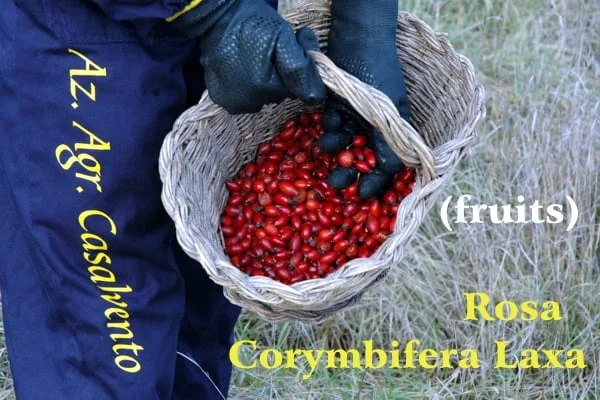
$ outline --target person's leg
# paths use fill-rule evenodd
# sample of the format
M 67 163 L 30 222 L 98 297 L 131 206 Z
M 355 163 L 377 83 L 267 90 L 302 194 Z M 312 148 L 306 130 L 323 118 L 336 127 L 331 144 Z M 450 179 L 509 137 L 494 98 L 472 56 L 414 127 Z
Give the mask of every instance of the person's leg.
M 229 388 L 232 368 L 228 353 L 233 340 L 233 329 L 240 311 L 239 307 L 231 304 L 223 295 L 221 287 L 210 280 L 200 265 L 183 253 L 179 246 L 175 246 L 176 258 L 185 283 L 186 293 L 185 315 L 180 326 L 177 364 L 173 398 L 177 400 L 198 399 L 209 400 L 226 398 Z
M 179 327 L 184 307 L 184 286 L 172 252 L 173 224 L 163 210 L 160 198 L 161 185 L 157 168 L 160 144 L 177 116 L 184 110 L 186 89 L 180 67 L 192 44 L 183 38 L 147 39 L 148 48 L 141 45 L 131 24 L 112 23 L 82 1 L 63 1 L 22 2 L 19 9 L 10 0 L 4 4 L 0 19 L 0 227 L 0 281 L 8 351 L 18 399 L 170 399 L 172 392 Z

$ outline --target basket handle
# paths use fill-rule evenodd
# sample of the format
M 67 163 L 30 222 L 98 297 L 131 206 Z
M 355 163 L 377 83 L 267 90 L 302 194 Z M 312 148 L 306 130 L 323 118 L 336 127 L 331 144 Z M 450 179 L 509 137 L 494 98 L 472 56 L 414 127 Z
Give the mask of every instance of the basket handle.
M 323 53 L 315 51 L 307 51 L 313 58 L 324 83 L 330 90 L 347 101 L 363 118 L 383 134 L 384 138 L 402 162 L 409 166 L 421 169 L 421 175 L 424 183 L 435 178 L 435 168 L 433 151 L 427 146 L 423 139 L 408 122 L 401 118 L 396 108 L 387 95 L 362 81 L 338 67 Z

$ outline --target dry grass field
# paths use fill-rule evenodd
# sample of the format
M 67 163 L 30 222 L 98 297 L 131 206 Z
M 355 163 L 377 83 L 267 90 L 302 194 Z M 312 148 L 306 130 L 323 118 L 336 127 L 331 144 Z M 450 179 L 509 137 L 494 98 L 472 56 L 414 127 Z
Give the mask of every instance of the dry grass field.
M 394 339 L 403 344 L 414 338 L 421 339 L 421 349 L 474 348 L 479 353 L 480 369 L 327 369 L 322 362 L 309 380 L 301 377 L 310 369 L 304 360 L 300 369 L 234 369 L 230 397 L 236 399 L 541 399 L 600 399 L 600 3 L 596 0 L 471 0 L 402 0 L 400 8 L 415 14 L 439 32 L 447 32 L 453 47 L 471 59 L 487 93 L 487 120 L 481 125 L 479 142 L 462 161 L 453 181 L 441 197 L 472 194 L 471 204 L 516 204 L 517 195 L 523 195 L 529 204 L 536 199 L 542 204 L 563 203 L 569 194 L 579 206 L 580 216 L 577 225 L 568 233 L 565 224 L 459 225 L 451 234 L 444 229 L 440 217 L 440 200 L 412 242 L 404 262 L 390 274 L 383 284 L 370 292 L 356 308 L 337 315 L 320 324 L 266 322 L 251 313 L 244 313 L 237 326 L 236 338 L 256 340 L 261 348 L 294 349 L 362 348 L 362 341 L 372 339 L 375 347 L 388 348 Z M 464 321 L 465 307 L 463 292 L 487 292 L 493 300 L 554 300 L 561 305 L 562 321 Z M 508 358 L 514 362 L 522 349 L 583 349 L 587 369 L 494 369 L 495 340 L 508 340 Z M 0 352 L 0 399 L 10 399 L 12 394 L 6 351 Z M 257 353 L 246 351 L 243 355 L 250 361 Z

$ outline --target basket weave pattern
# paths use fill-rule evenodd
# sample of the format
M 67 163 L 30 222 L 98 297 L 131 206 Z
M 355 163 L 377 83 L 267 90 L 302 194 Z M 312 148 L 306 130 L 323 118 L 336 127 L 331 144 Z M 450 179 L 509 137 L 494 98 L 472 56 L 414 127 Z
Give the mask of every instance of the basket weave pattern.
M 367 289 L 384 277 L 390 268 L 398 265 L 403 256 L 404 248 L 427 214 L 465 151 L 476 139 L 476 126 L 485 116 L 483 87 L 477 83 L 472 65 L 469 60 L 454 51 L 443 34 L 435 33 L 423 22 L 409 13 L 399 13 L 397 34 L 397 53 L 402 65 L 412 110 L 411 125 L 401 119 L 392 103 L 385 95 L 338 68 L 322 53 L 312 53 L 324 82 L 328 88 L 345 99 L 368 121 L 380 130 L 394 151 L 408 165 L 416 168 L 417 178 L 413 191 L 399 206 L 395 231 L 370 258 L 355 259 L 325 278 L 300 282 L 289 286 L 265 277 L 250 277 L 231 264 L 224 251 L 223 237 L 220 231 L 220 216 L 227 200 L 225 182 L 235 176 L 242 166 L 255 158 L 258 144 L 276 135 L 282 123 L 304 111 L 311 110 L 298 101 L 289 99 L 277 105 L 265 106 L 259 113 L 233 116 L 212 102 L 206 92 L 199 102 L 181 115 L 165 139 L 160 156 L 160 173 L 163 184 L 162 200 L 167 211 L 175 223 L 179 242 L 188 255 L 200 262 L 212 280 L 224 287 L 224 294 L 234 303 L 253 310 L 271 320 L 297 319 L 317 322 L 357 302 Z M 296 29 L 306 25 L 318 34 L 322 49 L 326 53 L 330 16 L 328 3 L 303 2 L 284 16 Z

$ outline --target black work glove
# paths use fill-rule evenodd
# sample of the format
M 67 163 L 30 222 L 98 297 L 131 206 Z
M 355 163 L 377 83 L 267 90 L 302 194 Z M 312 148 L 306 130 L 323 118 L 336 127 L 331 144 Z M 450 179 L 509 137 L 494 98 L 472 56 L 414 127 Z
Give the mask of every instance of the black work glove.
M 328 57 L 338 66 L 361 80 L 386 94 L 397 108 L 402 118 L 408 121 L 410 117 L 410 107 L 404 82 L 404 78 L 396 52 L 396 32 L 398 12 L 398 0 L 333 0 L 331 8 L 332 20 L 328 43 Z M 370 126 L 341 99 L 333 97 L 328 100 L 322 119 L 323 126 L 327 132 L 320 140 L 321 149 L 326 152 L 336 153 L 351 144 L 356 133 L 364 133 L 368 138 L 368 145 L 375 153 L 378 163 L 377 167 L 371 173 L 362 175 L 359 182 L 359 195 L 365 199 L 379 195 L 391 185 L 395 173 L 402 169 L 403 164 L 385 141 L 382 134 Z M 344 169 L 340 167 L 332 172 L 329 178 L 330 184 L 337 189 L 342 188 L 356 181 L 357 171 L 353 168 Z
M 312 35 L 313 39 L 304 41 L 304 48 L 298 41 L 291 27 L 275 10 L 262 0 L 203 0 L 198 6 L 179 17 L 173 23 L 184 33 L 190 37 L 198 39 L 201 52 L 200 62 L 204 69 L 206 86 L 213 101 L 226 109 L 232 114 L 257 112 L 266 104 L 280 101 L 287 97 L 295 97 L 311 105 L 324 102 L 326 98 L 326 91 L 312 59 L 307 55 L 305 50 L 319 50 L 318 42 L 314 33 L 309 28 L 302 29 L 299 33 L 306 36 Z

